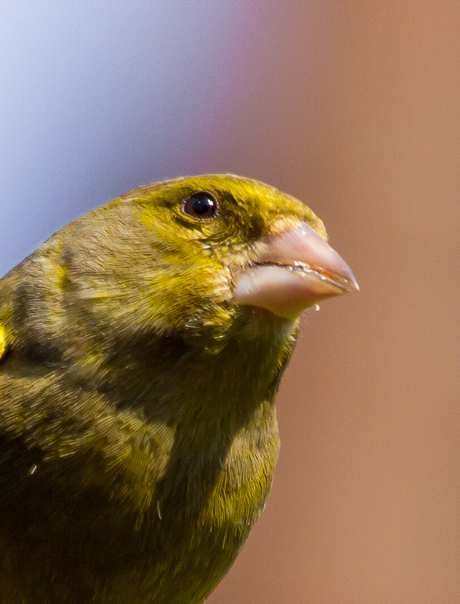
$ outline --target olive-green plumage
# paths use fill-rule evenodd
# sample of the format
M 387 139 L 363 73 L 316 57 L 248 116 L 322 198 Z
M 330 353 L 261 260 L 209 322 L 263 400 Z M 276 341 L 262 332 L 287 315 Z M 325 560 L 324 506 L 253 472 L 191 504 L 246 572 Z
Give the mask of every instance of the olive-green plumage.
M 268 311 L 235 303 L 232 297 L 236 272 L 251 262 L 254 245 L 273 226 L 303 220 L 324 236 L 323 225 L 305 205 L 261 183 L 232 176 L 211 175 L 166 181 L 135 190 L 63 228 L 0 281 L 0 602 L 13 604 L 199 604 L 212 591 L 235 558 L 264 506 L 278 452 L 278 433 L 273 400 L 294 345 L 299 322 L 279 318 Z M 184 200 L 197 191 L 210 191 L 219 205 L 211 219 L 184 212 Z

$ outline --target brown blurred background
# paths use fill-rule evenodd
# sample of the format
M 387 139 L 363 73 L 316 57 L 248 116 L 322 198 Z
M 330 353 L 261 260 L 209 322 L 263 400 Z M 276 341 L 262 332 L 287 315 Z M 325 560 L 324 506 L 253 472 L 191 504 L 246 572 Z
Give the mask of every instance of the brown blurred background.
M 85 0 L 68 16 L 58 1 L 45 2 L 20 14 L 0 6 L 0 29 L 12 38 L 1 67 L 10 83 L 2 88 L 4 128 L 2 166 L 13 165 L 4 172 L 0 234 L 7 255 L 5 271 L 63 223 L 135 185 L 184 173 L 229 171 L 262 179 L 305 201 L 325 220 L 332 244 L 354 268 L 363 291 L 324 303 L 319 312 L 307 311 L 296 353 L 282 385 L 278 405 L 283 447 L 272 494 L 263 516 L 230 573 L 209 600 L 209 604 L 459 604 L 460 595 L 459 219 L 460 215 L 460 1 L 258 0 L 172 2 L 168 9 L 156 2 L 137 1 L 93 4 Z M 157 36 L 151 33 L 166 10 L 173 10 L 159 35 L 165 56 L 154 46 Z M 45 68 L 57 56 L 60 65 Z

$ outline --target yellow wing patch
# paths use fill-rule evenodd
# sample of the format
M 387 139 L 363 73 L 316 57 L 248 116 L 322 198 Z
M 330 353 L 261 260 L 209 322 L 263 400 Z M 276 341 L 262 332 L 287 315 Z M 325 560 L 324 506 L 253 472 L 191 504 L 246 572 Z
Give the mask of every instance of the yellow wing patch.
M 0 323 L 0 360 L 3 358 L 6 352 L 7 348 L 6 330 L 5 330 L 4 326 Z

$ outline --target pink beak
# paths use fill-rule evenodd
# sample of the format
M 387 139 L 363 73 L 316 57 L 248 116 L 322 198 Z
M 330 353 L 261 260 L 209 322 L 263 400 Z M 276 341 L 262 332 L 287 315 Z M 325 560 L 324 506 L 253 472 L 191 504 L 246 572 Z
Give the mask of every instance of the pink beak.
M 279 317 L 292 320 L 308 307 L 318 302 L 359 288 L 357 281 L 351 269 L 341 256 L 306 223 L 302 223 L 298 226 L 275 236 L 269 237 L 264 241 L 255 263 L 243 271 L 239 276 L 234 294 L 234 300 L 240 304 L 260 307 L 268 310 Z

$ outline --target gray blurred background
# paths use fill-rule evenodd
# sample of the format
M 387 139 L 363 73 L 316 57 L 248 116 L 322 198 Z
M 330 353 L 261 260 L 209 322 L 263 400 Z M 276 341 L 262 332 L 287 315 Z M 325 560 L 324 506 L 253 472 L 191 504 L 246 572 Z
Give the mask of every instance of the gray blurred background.
M 278 403 L 282 437 L 282 452 L 269 505 L 233 568 L 209 600 L 209 604 L 458 604 L 460 598 L 459 222 L 460 218 L 460 5 L 458 1 L 233 0 L 136 0 L 63 2 L 59 0 L 1 0 L 0 9 L 0 273 L 4 274 L 60 226 L 136 185 L 183 174 L 227 171 L 258 178 L 302 199 L 325 220 L 332 244 L 354 268 L 363 292 L 325 303 L 319 312 L 306 312 L 299 344 L 283 384 Z

